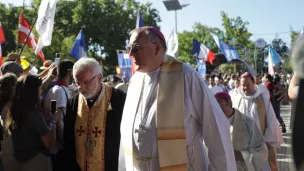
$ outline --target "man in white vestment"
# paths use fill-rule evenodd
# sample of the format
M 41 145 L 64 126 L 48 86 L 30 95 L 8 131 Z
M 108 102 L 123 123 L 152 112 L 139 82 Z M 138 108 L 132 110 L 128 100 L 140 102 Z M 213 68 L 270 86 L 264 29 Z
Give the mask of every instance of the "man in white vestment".
M 136 29 L 131 32 L 130 45 L 130 54 L 134 59 L 138 69 L 131 79 L 128 90 L 121 126 L 121 145 L 119 167 L 119 171 L 158 171 L 162 170 L 175 171 L 236 171 L 236 166 L 229 128 L 230 124 L 224 115 L 213 95 L 209 90 L 198 72 L 197 72 L 188 65 L 181 62 L 172 57 L 166 55 L 166 42 L 162 33 L 157 29 L 151 26 L 147 26 Z M 207 156 L 203 141 L 208 149 L 208 154 Z
M 235 157 L 238 171 L 271 171 L 268 163 L 268 151 L 262 134 L 258 126 L 254 120 L 250 117 L 240 112 L 232 107 L 232 103 L 231 98 L 228 93 L 220 92 L 215 95 L 216 98 L 225 115 L 228 119 L 231 125 L 230 129 L 231 133 L 232 140 L 234 148 Z
M 219 92 L 223 92 L 224 91 L 223 89 L 219 84 L 219 78 L 217 77 L 211 76 L 209 79 L 209 84 L 210 82 L 209 88 L 213 94 L 215 94 Z
M 256 76 L 255 79 L 255 83 L 261 93 L 270 99 L 270 95 L 269 91 L 265 85 L 261 83 L 263 82 L 262 81 L 260 77 L 261 76 Z
M 253 75 L 247 72 L 241 76 L 241 85 L 237 93 L 231 94 L 230 95 L 232 98 L 233 107 L 239 110 L 240 112 L 252 117 L 256 122 L 264 136 L 265 141 L 269 152 L 269 158 L 268 158 L 271 169 L 274 171 L 278 170 L 276 155 L 276 148 L 280 148 L 280 146 L 283 142 L 283 138 L 272 106 L 270 102 L 269 98 L 262 94 L 256 86 L 255 84 Z
M 235 81 L 237 80 L 237 76 L 234 74 L 232 74 L 231 78 L 228 83 L 229 88 L 232 90 L 235 88 Z

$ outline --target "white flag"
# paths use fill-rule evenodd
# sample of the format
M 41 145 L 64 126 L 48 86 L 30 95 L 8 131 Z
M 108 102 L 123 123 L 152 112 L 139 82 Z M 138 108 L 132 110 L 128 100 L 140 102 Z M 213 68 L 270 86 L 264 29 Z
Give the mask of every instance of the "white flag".
M 167 54 L 176 58 L 178 57 L 178 44 L 179 46 L 178 42 L 178 38 L 177 35 L 175 31 L 175 29 L 173 29 L 167 41 Z
M 42 0 L 39 8 L 37 21 L 36 26 L 36 30 L 40 37 L 36 48 L 35 53 L 36 54 L 41 51 L 44 46 L 48 46 L 51 45 L 52 35 L 54 23 L 55 14 L 56 10 L 56 0 Z

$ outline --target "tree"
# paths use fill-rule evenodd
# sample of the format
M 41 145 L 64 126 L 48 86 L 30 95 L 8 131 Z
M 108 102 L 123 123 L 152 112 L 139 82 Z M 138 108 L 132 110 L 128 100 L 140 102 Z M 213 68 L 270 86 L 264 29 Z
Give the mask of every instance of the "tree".
M 229 18 L 227 14 L 221 11 L 222 19 L 222 24 L 225 30 L 223 31 L 218 28 L 214 27 L 210 27 L 199 23 L 195 23 L 193 27 L 193 31 L 185 31 L 179 34 L 178 33 L 179 45 L 179 57 L 183 62 L 187 62 L 193 66 L 197 63 L 195 58 L 191 57 L 192 41 L 195 37 L 199 42 L 204 43 L 207 47 L 209 44 L 209 49 L 215 53 L 220 51 L 213 39 L 210 33 L 210 31 L 217 35 L 225 35 L 222 39 L 224 42 L 233 45 L 243 59 L 247 55 L 253 56 L 254 44 L 249 38 L 253 35 L 247 29 L 248 22 L 244 22 L 240 17 L 234 18 Z M 234 43 L 233 40 L 234 37 L 236 40 Z M 253 53 L 249 54 L 249 51 Z M 244 53 L 244 49 L 246 50 Z
M 210 31 L 211 31 L 218 34 L 222 32 L 220 29 L 216 28 L 212 28 L 205 25 L 203 25 L 199 23 L 195 23 L 193 27 L 193 31 L 189 32 L 190 31 L 185 31 L 183 32 L 178 34 L 179 47 L 178 54 L 180 60 L 184 62 L 188 63 L 193 66 L 197 65 L 196 64 L 196 58 L 192 57 L 191 55 L 192 43 L 193 39 L 197 39 L 199 42 L 204 43 L 206 46 L 211 45 L 207 48 L 211 49 L 211 51 L 216 52 L 218 51 L 217 45 L 215 43 L 210 33 Z
M 254 48 L 254 42 L 251 41 L 250 38 L 253 35 L 248 30 L 247 26 L 249 25 L 249 21 L 243 21 L 241 17 L 231 18 L 223 11 L 221 12 L 222 20 L 222 24 L 225 30 L 225 34 L 224 41 L 225 42 L 232 45 L 236 49 L 239 54 L 240 58 L 246 58 L 251 62 L 253 62 Z
M 77 0 L 73 1 L 58 1 L 56 9 L 55 22 L 51 46 L 43 47 L 43 51 L 47 59 L 55 59 L 55 53 L 61 53 L 63 57 L 72 59 L 69 53 L 75 39 L 81 28 L 83 28 L 89 56 L 96 57 L 102 54 L 107 54 L 108 57 L 103 62 L 109 69 L 109 73 L 114 73 L 117 62 L 117 54 L 116 50 L 122 50 L 126 49 L 127 41 L 129 38 L 129 32 L 136 27 L 135 26 L 138 9 L 143 13 L 144 23 L 146 25 L 152 25 L 158 27 L 157 23 L 161 21 L 157 10 L 151 7 L 151 3 L 140 3 L 135 0 L 119 0 L 115 1 L 111 0 Z M 0 3 L 0 12 L 6 15 L 1 15 L 0 17 L 7 41 L 4 45 L 4 56 L 9 52 L 16 51 L 17 47 L 16 41 L 18 30 L 18 22 L 19 14 L 22 8 L 11 5 L 7 7 L 4 4 Z M 34 0 L 30 5 L 24 9 L 24 15 L 30 24 L 36 17 L 41 0 Z M 41 65 L 41 60 L 37 61 L 32 49 L 26 47 L 22 55 L 26 56 L 31 61 L 39 62 L 38 65 Z M 37 36 L 35 29 L 33 29 L 33 33 Z

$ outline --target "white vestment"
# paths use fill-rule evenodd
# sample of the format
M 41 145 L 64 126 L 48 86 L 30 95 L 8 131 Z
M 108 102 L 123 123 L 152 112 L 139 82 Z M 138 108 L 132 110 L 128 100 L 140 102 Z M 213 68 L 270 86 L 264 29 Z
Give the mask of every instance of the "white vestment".
M 187 163 L 187 171 L 236 171 L 236 164 L 234 158 L 233 148 L 229 130 L 230 125 L 227 119 L 223 113 L 217 102 L 198 72 L 194 71 L 189 65 L 184 64 L 184 78 L 185 82 L 184 87 L 184 120 L 186 135 L 186 148 L 188 160 Z M 140 77 L 144 74 L 145 81 L 143 97 L 143 104 L 149 104 L 137 107 L 143 111 L 148 110 L 146 133 L 141 134 L 141 142 L 138 142 L 138 134 L 134 131 L 138 129 L 142 118 L 142 114 L 134 112 L 137 106 L 134 102 L 136 97 L 139 98 L 142 85 L 137 86 L 132 84 L 132 78 L 128 90 L 121 126 L 121 145 L 120 152 L 119 171 L 160 171 L 158 156 L 156 120 L 156 111 L 157 105 L 156 94 L 152 95 L 148 99 L 147 97 L 150 92 L 152 92 L 159 78 L 160 68 L 155 71 L 147 74 L 136 72 L 132 77 Z M 132 136 L 133 150 L 133 159 L 129 160 L 123 145 L 125 143 L 129 143 L 130 136 Z M 203 140 L 208 148 L 208 157 L 204 147 Z M 130 128 L 127 126 L 131 122 L 134 126 Z M 130 161 L 134 162 L 130 166 Z M 171 108 L 175 106 L 167 106 Z
M 252 118 L 239 112 L 236 108 L 234 113 L 229 119 L 231 126 L 230 128 L 234 150 L 240 151 L 242 155 L 244 160 L 237 161 L 237 171 L 271 171 L 268 162 L 268 151 L 261 131 L 258 126 Z
M 271 145 L 276 148 L 279 148 L 282 143 L 283 143 L 283 139 L 281 131 L 272 106 L 270 102 L 269 98 L 263 95 L 266 108 L 266 125 L 267 125 L 264 136 L 264 140 Z M 261 93 L 258 88 L 257 90 L 256 88 L 256 93 L 250 96 L 247 96 L 244 94 L 239 90 L 229 93 L 232 99 L 233 107 L 239 110 L 240 112 L 253 118 L 256 122 L 260 129 L 260 122 L 257 107 L 255 103 L 253 103 L 255 98 L 259 96 Z M 239 102 L 234 101 L 239 98 L 241 98 L 241 100 L 240 104 L 236 104 Z
M 216 85 L 212 87 L 213 86 L 209 85 L 209 88 L 214 95 L 215 95 L 216 93 L 223 92 L 223 88 L 220 86 Z
M 261 93 L 262 94 L 270 99 L 270 95 L 269 91 L 265 85 L 261 84 L 257 85 L 257 87 Z

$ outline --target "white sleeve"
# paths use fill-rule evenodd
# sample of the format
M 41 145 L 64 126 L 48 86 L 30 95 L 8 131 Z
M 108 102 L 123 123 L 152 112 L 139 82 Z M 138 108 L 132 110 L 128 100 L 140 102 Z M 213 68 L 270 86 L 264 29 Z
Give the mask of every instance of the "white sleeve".
M 197 72 L 193 72 L 189 81 L 185 84 L 189 84 L 190 88 L 191 89 L 189 93 L 191 97 L 192 104 L 195 111 L 192 117 L 196 118 L 201 125 L 202 133 L 203 133 L 202 137 L 208 149 L 209 165 L 209 170 L 214 171 L 236 171 L 236 166 L 233 147 L 230 134 L 230 125 L 228 120 L 225 116 L 214 96 Z
M 67 105 L 67 98 L 66 93 L 63 87 L 57 86 L 53 88 L 53 92 L 54 96 L 53 96 L 57 102 L 57 108 L 63 107 L 64 109 Z
M 274 110 L 271 104 L 269 99 L 267 99 L 264 95 L 264 99 L 266 107 L 266 112 L 267 126 L 264 137 L 265 141 L 266 142 L 272 145 L 274 147 L 278 149 L 283 142 L 283 139 L 281 131 L 279 127 L 278 121 L 277 121 Z

